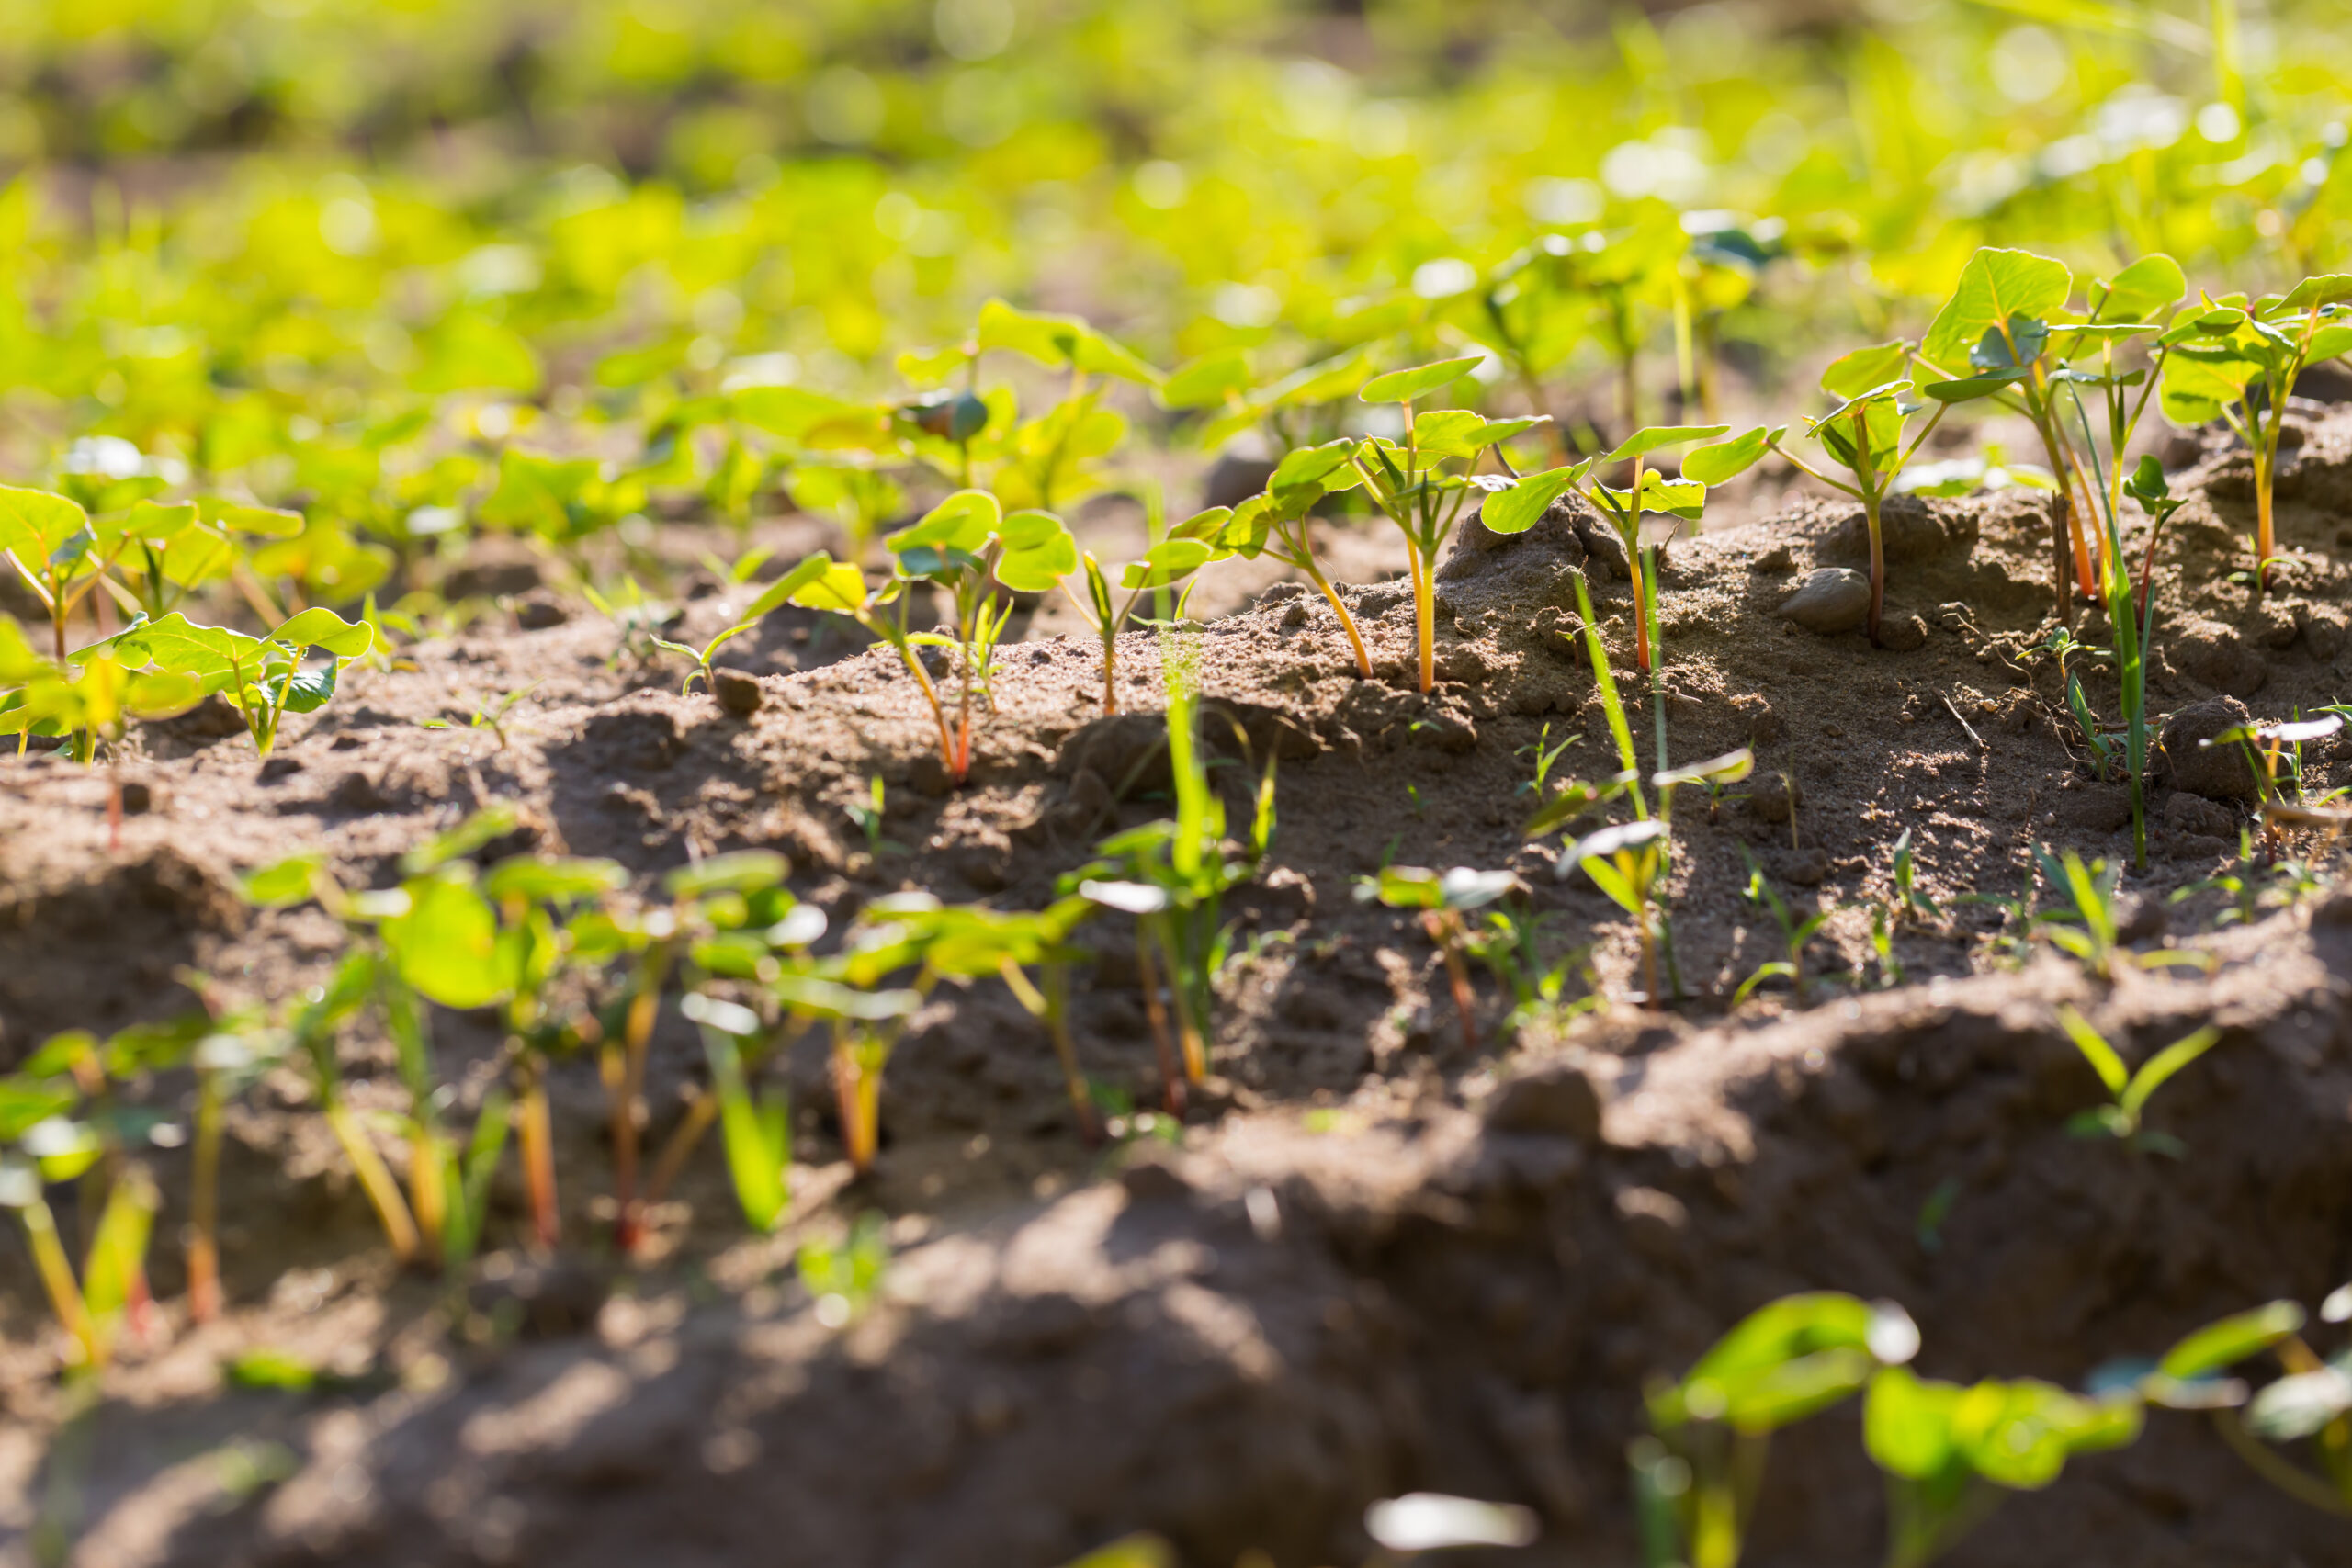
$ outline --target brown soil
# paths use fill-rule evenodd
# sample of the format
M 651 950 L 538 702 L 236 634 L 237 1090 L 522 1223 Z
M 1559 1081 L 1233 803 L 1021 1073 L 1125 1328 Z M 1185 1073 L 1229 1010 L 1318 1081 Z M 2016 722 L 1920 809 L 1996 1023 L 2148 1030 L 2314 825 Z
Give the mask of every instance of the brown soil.
M 1999 910 L 1956 896 L 2015 891 L 2036 843 L 2129 859 L 2122 788 L 2094 782 L 2049 660 L 2048 513 L 2015 494 L 1890 513 L 1892 650 L 1797 630 L 1775 612 L 1810 567 L 1855 563 L 1859 516 L 1805 501 L 1675 547 L 1663 604 L 1674 760 L 1756 747 L 1758 779 L 1678 808 L 1673 939 L 1685 1000 L 1671 1013 L 1618 1006 L 1490 1057 L 1464 1054 L 1435 955 L 1405 919 L 1352 899 L 1353 878 L 1396 861 L 1519 868 L 1560 948 L 1589 942 L 1603 992 L 1636 984 L 1630 931 L 1611 905 L 1520 839 L 1532 742 L 1581 733 L 1559 768 L 1588 779 L 1616 771 L 1563 573 L 1587 555 L 1612 647 L 1623 643 L 1629 592 L 1592 526 L 1564 509 L 1517 541 L 1470 531 L 1443 571 L 1438 691 L 1411 690 L 1409 597 L 1395 581 L 1350 591 L 1379 669 L 1358 682 L 1327 607 L 1280 583 L 1189 635 L 1204 686 L 1281 771 L 1273 870 L 1241 897 L 1208 1105 L 1172 1147 L 1148 1136 L 1102 1156 L 1080 1146 L 1043 1035 L 998 986 L 936 998 L 891 1059 L 877 1176 L 848 1183 L 814 1046 L 789 1064 L 798 1122 L 794 1214 L 775 1239 L 746 1239 L 709 1150 L 661 1222 L 654 1263 L 625 1271 L 599 1252 L 602 1090 L 584 1063 L 557 1083 L 572 1261 L 544 1271 L 501 1252 L 454 1319 L 435 1282 L 396 1276 L 297 1082 L 273 1079 L 236 1114 L 228 1180 L 229 1319 L 197 1329 L 179 1319 L 177 1247 L 157 1247 L 158 1314 L 85 1424 L 66 1427 L 54 1343 L 15 1231 L 0 1253 L 0 1563 L 25 1562 L 38 1498 L 78 1497 L 82 1563 L 1056 1563 L 1130 1528 L 1167 1531 L 1192 1564 L 1355 1562 L 1367 1500 L 1420 1487 L 1527 1501 L 1548 1520 L 1542 1562 L 1633 1562 L 1621 1462 L 1645 1375 L 1678 1369 L 1750 1306 L 1804 1287 L 1895 1297 L 1921 1320 L 1929 1372 L 2062 1380 L 2274 1294 L 2312 1301 L 2347 1273 L 2352 903 L 2316 898 L 2222 931 L 2220 893 L 2166 900 L 2234 855 L 2244 779 L 2182 743 L 2152 802 L 2153 868 L 2124 882 L 2134 941 L 2208 953 L 2215 965 L 2094 982 L 2055 954 L 2005 960 Z M 234 873 L 311 847 L 357 882 L 390 881 L 399 852 L 493 797 L 523 809 L 522 844 L 617 858 L 641 877 L 732 847 L 783 849 L 800 891 L 837 918 L 899 886 L 1031 907 L 1108 831 L 1154 817 L 1154 717 L 1100 715 L 1099 651 L 1047 608 L 1003 656 L 972 783 L 948 789 L 906 672 L 835 626 L 780 615 L 721 658 L 761 677 L 762 706 L 741 717 L 623 648 L 608 622 L 540 592 L 524 597 L 531 632 L 492 622 L 351 676 L 327 711 L 292 721 L 270 766 L 198 716 L 149 728 L 120 773 L 149 797 L 108 852 L 105 776 L 40 754 L 0 765 L 0 1064 L 60 1027 L 109 1027 L 187 1007 L 186 965 L 233 1000 L 289 996 L 324 975 L 339 934 L 321 912 L 244 909 Z M 2279 485 L 2285 582 L 2259 604 L 2237 582 L 2252 507 L 2243 456 L 2210 452 L 2164 549 L 2154 704 L 2166 714 L 2232 697 L 2273 718 L 2339 699 L 2352 541 L 2352 417 L 2315 422 Z M 2201 1564 L 2338 1561 L 2341 1526 L 2264 1491 L 2199 1423 L 2177 1416 L 1999 1514 L 1952 1562 Z M 1849 1412 L 1782 1443 L 1754 1562 L 1864 1561 L 1881 1509 Z M 2179 1164 L 2063 1134 L 2098 1089 L 2053 1020 L 2070 999 L 2136 1056 L 2211 1019 L 2225 1041 L 2156 1104 L 2191 1155 Z M 794 1246 L 871 1208 L 888 1214 L 896 1250 L 881 1307 L 841 1332 L 820 1326 L 790 1266 Z M 1148 1103 L 1154 1060 L 1122 936 L 1104 925 L 1075 1008 L 1086 1070 Z M 1781 941 L 1745 889 L 1745 845 L 1797 909 L 1838 908 L 1809 953 L 1810 990 L 1731 994 Z M 310 1395 L 222 1392 L 221 1359 L 260 1344 L 293 1349 L 343 1380 Z M 1938 915 L 1898 925 L 1895 982 L 1869 940 L 1906 827 Z M 655 1136 L 678 1114 L 700 1054 L 676 1017 L 656 1036 Z M 447 1019 L 438 1044 L 469 1101 L 496 1043 L 486 1021 Z M 1162 645 L 1139 632 L 1122 644 L 1123 706 L 1156 709 Z M 872 855 L 844 810 L 880 774 L 898 850 Z M 731 593 L 684 585 L 683 641 L 723 627 Z M 399 1103 L 381 1049 L 351 1066 L 362 1103 Z M 500 736 L 464 725 L 478 705 L 528 685 Z M 2314 747 L 2313 788 L 2345 783 L 2352 746 Z M 2094 704 L 2113 712 L 2113 677 L 2081 662 Z

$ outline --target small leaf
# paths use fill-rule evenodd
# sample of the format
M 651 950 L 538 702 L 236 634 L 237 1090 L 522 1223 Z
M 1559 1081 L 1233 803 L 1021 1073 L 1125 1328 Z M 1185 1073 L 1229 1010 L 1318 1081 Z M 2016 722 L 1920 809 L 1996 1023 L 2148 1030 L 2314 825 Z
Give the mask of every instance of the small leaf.
M 2093 1068 L 2111 1095 L 2123 1096 L 2132 1080 L 2129 1069 L 2116 1052 L 2072 1006 L 2062 1005 L 2058 1010 L 2059 1021 L 2080 1053 Z M 2049 933 L 2054 940 L 2064 928 L 2050 928 Z
M 1474 355 L 1394 371 L 1374 378 L 1359 389 L 1358 399 L 1367 403 L 1414 401 L 1453 382 L 1482 362 L 1484 356 Z
M 2165 1377 L 2185 1381 L 2197 1379 L 2221 1371 L 2254 1356 L 2301 1331 L 2306 1317 L 2300 1303 L 2283 1300 L 2220 1320 L 2195 1332 L 2176 1344 L 2159 1361 L 2158 1370 Z

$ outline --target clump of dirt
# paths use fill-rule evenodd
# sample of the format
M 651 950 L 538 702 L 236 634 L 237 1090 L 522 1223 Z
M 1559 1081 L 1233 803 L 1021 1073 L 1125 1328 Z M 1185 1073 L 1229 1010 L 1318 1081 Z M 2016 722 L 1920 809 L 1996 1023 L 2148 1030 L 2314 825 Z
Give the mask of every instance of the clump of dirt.
M 1545 1515 L 1555 1562 L 1631 1556 L 1620 1471 L 1645 1375 L 1682 1366 L 1746 1309 L 1801 1287 L 1894 1296 L 1920 1317 L 1934 1374 L 2081 1376 L 2274 1293 L 2313 1300 L 2345 1273 L 2347 916 L 2329 901 L 2216 931 L 2229 894 L 2208 886 L 2248 818 L 2244 763 L 2191 745 L 2240 711 L 2278 718 L 2338 699 L 2346 597 L 2336 530 L 2352 523 L 2352 418 L 2313 423 L 2280 485 L 2284 586 L 2255 600 L 2228 453 L 2202 457 L 2160 565 L 2152 701 L 2172 720 L 2151 802 L 2152 866 L 2124 878 L 2127 942 L 2208 954 L 2212 967 L 2094 982 L 2050 955 L 2016 967 L 2001 908 L 2041 844 L 2127 862 L 2129 800 L 2098 773 L 2041 645 L 2054 624 L 2047 502 L 2022 493 L 1890 507 L 1888 646 L 1803 629 L 1779 612 L 1809 574 L 1857 559 L 1858 511 L 1811 500 L 1673 546 L 1663 580 L 1664 711 L 1674 763 L 1754 748 L 1753 780 L 1677 805 L 1671 1013 L 1612 1007 L 1489 1057 L 1463 1052 L 1437 959 L 1409 919 L 1351 896 L 1384 862 L 1518 869 L 1555 954 L 1585 946 L 1603 994 L 1634 987 L 1632 935 L 1616 908 L 1523 837 L 1532 749 L 1570 741 L 1552 778 L 1619 770 L 1577 630 L 1571 570 L 1585 571 L 1611 648 L 1626 649 L 1632 598 L 1616 537 L 1574 502 L 1510 539 L 1468 524 L 1440 573 L 1439 683 L 1414 690 L 1410 595 L 1394 581 L 1345 590 L 1375 662 L 1363 681 L 1322 599 L 1279 581 L 1204 626 L 1122 642 L 1121 715 L 1101 712 L 1099 648 L 1050 628 L 1002 649 L 970 783 L 951 788 L 912 682 L 889 651 L 788 616 L 729 645 L 725 702 L 577 606 L 517 600 L 518 628 L 420 645 L 288 728 L 272 766 L 187 724 L 121 764 L 151 803 L 108 851 L 105 778 L 49 755 L 0 763 L 0 1062 L 51 1031 L 168 1012 L 175 965 L 202 970 L 224 1003 L 288 997 L 325 975 L 339 934 L 319 910 L 243 911 L 229 890 L 237 871 L 309 849 L 356 884 L 388 884 L 401 851 L 492 799 L 516 805 L 531 846 L 615 858 L 639 878 L 735 847 L 775 847 L 837 929 L 870 898 L 912 886 L 1014 908 L 1040 904 L 1102 837 L 1166 811 L 1158 694 L 1171 648 L 1198 674 L 1235 810 L 1272 755 L 1280 820 L 1272 865 L 1238 897 L 1207 1105 L 1176 1145 L 1080 1145 L 1043 1031 L 994 983 L 936 994 L 890 1062 L 877 1175 L 848 1183 L 816 1040 L 786 1065 L 797 1109 L 794 1210 L 776 1239 L 743 1240 L 715 1157 L 694 1168 L 640 1269 L 581 1252 L 586 1280 L 478 1281 L 454 1315 L 432 1282 L 391 1275 L 297 1084 L 273 1079 L 240 1111 L 232 1168 L 231 1318 L 191 1329 L 164 1307 L 86 1429 L 65 1432 L 28 1266 L 0 1248 L 0 1379 L 16 1418 L 0 1476 L 65 1475 L 83 1498 L 85 1562 L 855 1561 L 1056 1562 L 1132 1527 L 1167 1530 L 1191 1562 L 1355 1561 L 1365 1501 L 1418 1486 L 1522 1499 Z M 2198 1425 L 2164 1417 L 2143 1443 L 2009 1506 L 1954 1562 L 2201 1563 L 2326 1558 L 2327 1521 L 2273 1499 Z M 1848 1416 L 1783 1445 L 1756 1561 L 1844 1561 L 1871 1550 L 1880 1504 Z M 2068 1001 L 2140 1056 L 2210 1019 L 2225 1040 L 2158 1109 L 2186 1165 L 2064 1135 L 2098 1086 L 2054 1021 Z M 1157 1082 L 1127 933 L 1102 922 L 1072 1000 L 1087 1074 L 1146 1104 Z M 790 1272 L 792 1247 L 868 1209 L 886 1214 L 896 1250 L 883 1303 L 844 1329 L 826 1326 Z M 557 1079 L 570 1233 L 604 1234 L 601 1088 L 585 1062 Z M 1827 910 L 1799 989 L 1734 993 L 1783 942 L 1747 890 L 1753 862 L 1802 918 Z M 220 1392 L 220 1358 L 263 1343 L 336 1366 L 345 1381 L 304 1396 Z M 697 1042 L 665 1014 L 650 1088 L 658 1138 L 700 1087 Z M 480 1095 L 498 1043 L 484 1020 L 454 1018 L 438 1043 L 464 1104 Z M 396 1106 L 388 1050 L 356 1040 L 354 1099 Z M 1894 908 L 1893 844 L 1907 829 L 1929 911 Z M 746 588 L 684 600 L 679 639 L 702 641 Z M 2352 747 L 2331 741 L 2305 757 L 2313 792 L 2345 782 Z M 1646 761 L 1653 696 L 1621 666 Z M 2075 659 L 2095 706 L 2114 711 L 2112 672 Z M 851 813 L 880 778 L 886 811 L 872 838 Z M 467 722 L 490 699 L 528 688 L 496 728 Z

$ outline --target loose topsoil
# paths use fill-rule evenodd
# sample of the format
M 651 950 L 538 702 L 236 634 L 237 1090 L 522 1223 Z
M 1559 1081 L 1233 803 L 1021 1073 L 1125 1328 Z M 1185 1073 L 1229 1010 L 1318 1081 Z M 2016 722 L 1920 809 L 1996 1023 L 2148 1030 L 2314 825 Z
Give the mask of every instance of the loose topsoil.
M 866 899 L 901 887 L 1032 908 L 1108 833 L 1165 811 L 1158 712 L 1164 649 L 1193 660 L 1234 762 L 1279 759 L 1272 866 L 1238 897 L 1208 1093 L 1180 1136 L 1084 1148 L 1040 1029 L 994 984 L 935 996 L 889 1063 L 878 1171 L 850 1181 L 815 1041 L 788 1064 L 797 1113 L 794 1210 L 776 1237 L 747 1238 L 707 1146 L 634 1268 L 606 1255 L 602 1091 L 588 1063 L 558 1077 L 569 1251 L 553 1265 L 495 1250 L 463 1295 L 395 1269 L 296 1078 L 273 1077 L 234 1112 L 226 1180 L 227 1318 L 191 1327 L 177 1307 L 184 1173 L 165 1153 L 154 1315 L 87 1417 L 68 1421 L 56 1341 L 16 1231 L 0 1248 L 0 1563 L 30 1563 L 37 1506 L 79 1519 L 74 1563 L 1056 1564 L 1131 1529 L 1164 1531 L 1192 1564 L 1360 1562 L 1365 1503 L 1418 1488 L 1522 1501 L 1545 1520 L 1534 1563 L 1634 1562 L 1623 1461 L 1645 1377 L 1678 1371 L 1747 1309 L 1801 1288 L 1893 1297 L 1918 1317 L 1929 1374 L 2082 1376 L 2263 1299 L 2315 1300 L 2351 1272 L 2352 898 L 2318 892 L 2224 927 L 2225 893 L 2185 890 L 2233 863 L 2255 788 L 2236 756 L 2194 746 L 2243 712 L 2277 719 L 2341 699 L 2352 585 L 2352 419 L 2310 412 L 2278 487 L 2284 570 L 2260 601 L 2245 586 L 2251 472 L 2242 451 L 2178 452 L 2192 497 L 2163 545 L 2152 702 L 2172 719 L 2151 798 L 2151 870 L 2123 878 L 2126 939 L 2211 960 L 2096 981 L 2052 952 L 1997 941 L 2016 891 L 2036 844 L 2129 862 L 2128 797 L 2096 775 L 2041 641 L 2052 625 L 2048 502 L 2030 491 L 1890 508 L 1888 647 L 1800 628 L 1779 611 L 1815 568 L 1864 564 L 1859 510 L 1769 492 L 1670 554 L 1662 604 L 1674 761 L 1755 749 L 1753 780 L 1677 806 L 1672 945 L 1684 999 L 1670 1010 L 1618 1003 L 1472 1055 L 1419 929 L 1351 893 L 1383 862 L 1520 870 L 1554 952 L 1585 945 L 1606 996 L 1640 983 L 1624 917 L 1522 836 L 1532 747 L 1574 736 L 1553 777 L 1615 773 L 1566 573 L 1583 566 L 1622 657 L 1631 595 L 1608 534 L 1571 505 L 1511 540 L 1467 525 L 1442 571 L 1437 691 L 1413 689 L 1410 597 L 1397 580 L 1347 590 L 1378 667 L 1359 681 L 1329 607 L 1296 585 L 1238 569 L 1197 630 L 1124 639 L 1120 716 L 1101 713 L 1099 650 L 1048 605 L 1003 652 L 971 782 L 950 788 L 906 671 L 836 624 L 778 614 L 721 657 L 754 679 L 727 707 L 514 560 L 498 567 L 510 611 L 349 677 L 327 710 L 293 720 L 269 764 L 206 713 L 145 728 L 119 769 L 133 809 L 109 849 L 106 774 L 39 754 L 0 763 L 0 1066 L 62 1027 L 109 1029 L 190 1006 L 196 971 L 226 1000 L 288 998 L 324 976 L 341 933 L 319 909 L 249 910 L 236 872 L 315 848 L 352 884 L 390 883 L 401 851 L 494 798 L 523 813 L 513 845 L 617 858 L 644 882 L 700 854 L 773 846 L 839 929 Z M 2158 1415 L 2142 1441 L 2008 1503 L 1951 1562 L 2150 1567 L 2346 1561 L 2343 1524 L 2266 1490 L 2197 1419 Z M 1871 1560 L 1883 1525 L 1850 1408 L 1780 1441 L 1751 1561 L 1771 1566 Z M 2154 1102 L 2181 1161 L 2064 1134 L 2100 1089 L 2055 1021 L 2075 1005 L 2134 1059 L 2210 1021 L 2222 1043 Z M 1148 1105 L 1157 1081 L 1126 933 L 1103 921 L 1074 1007 L 1085 1071 Z M 894 1252 L 881 1302 L 844 1328 L 821 1324 L 790 1260 L 866 1211 L 885 1214 Z M 1798 915 L 1835 910 L 1807 954 L 1808 989 L 1732 994 L 1782 942 L 1747 887 L 1747 851 Z M 223 1390 L 222 1359 L 266 1345 L 329 1370 L 308 1393 Z M 700 1049 L 675 1016 L 657 1033 L 651 1135 L 682 1115 Z M 444 1017 L 437 1043 L 465 1104 L 481 1093 L 498 1042 L 486 1018 Z M 1886 958 L 1870 940 L 1905 829 L 1933 911 L 1899 918 Z M 747 590 L 682 581 L 678 629 L 698 643 Z M 398 1105 L 388 1050 L 360 1039 L 349 1069 L 361 1104 Z M 1382 539 L 1339 533 L 1342 578 L 1396 569 Z M 2324 741 L 2305 759 L 2313 791 L 2352 781 L 2352 743 Z M 876 846 L 848 815 L 878 774 L 888 807 Z M 2075 659 L 2094 705 L 2115 712 L 2113 674 Z M 499 1192 L 493 1239 L 517 1241 L 520 1191 Z M 502 731 L 466 721 L 522 687 Z

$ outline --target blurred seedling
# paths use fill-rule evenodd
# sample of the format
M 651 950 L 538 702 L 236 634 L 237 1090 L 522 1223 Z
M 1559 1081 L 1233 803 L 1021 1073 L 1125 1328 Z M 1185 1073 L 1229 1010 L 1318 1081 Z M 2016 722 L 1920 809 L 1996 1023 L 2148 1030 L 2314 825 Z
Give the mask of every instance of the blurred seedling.
M 756 1064 L 759 1045 L 769 1033 L 759 1015 L 749 1008 L 699 992 L 690 992 L 681 1002 L 683 1013 L 700 1027 L 713 1087 L 706 1100 L 717 1108 L 730 1180 L 746 1222 L 763 1234 L 775 1230 L 788 1205 L 791 1144 L 788 1100 L 781 1089 L 754 1089 L 747 1066 L 747 1057 Z
M 891 1253 L 883 1215 L 871 1211 L 860 1214 L 842 1239 L 831 1243 L 812 1241 L 801 1245 L 795 1262 L 799 1279 L 814 1299 L 813 1312 L 819 1323 L 829 1328 L 842 1328 L 867 1311 L 884 1289 Z
M 540 682 L 534 682 L 526 685 L 509 691 L 493 701 L 476 707 L 468 722 L 470 728 L 491 730 L 502 752 L 509 748 L 508 716 L 515 706 L 532 693 Z M 420 728 L 445 729 L 455 728 L 452 722 L 447 719 L 434 718 L 418 721 Z
M 78 1373 L 102 1372 L 111 1360 L 125 1318 L 143 1288 L 144 1260 L 161 1196 L 142 1168 L 129 1168 L 109 1186 L 77 1276 L 44 1192 L 46 1159 L 0 1158 L 0 1206 L 17 1211 L 51 1308 L 69 1337 L 68 1368 Z
M 2120 869 L 2098 859 L 2086 863 L 2071 849 L 2054 856 L 2046 849 L 2037 849 L 2034 855 L 2042 880 L 2063 901 L 2034 917 L 2032 929 L 2053 945 L 2075 958 L 2096 978 L 2111 981 L 2116 965 L 2208 967 L 2211 960 L 2199 953 L 2165 948 L 2141 953 L 2120 944 L 2117 908 Z
M 1464 915 L 1496 902 L 1520 886 L 1517 876 L 1507 871 L 1482 872 L 1460 865 L 1442 874 L 1423 867 L 1389 865 L 1374 876 L 1358 878 L 1353 894 L 1359 902 L 1377 902 L 1388 908 L 1415 911 L 1425 932 L 1439 950 L 1447 971 L 1466 1054 L 1476 1055 L 1480 1045 L 1476 999 L 1466 962 L 1470 933 Z
M 2162 1154 L 2177 1159 L 2186 1157 L 2186 1146 L 2175 1136 L 2143 1128 L 2147 1102 L 2163 1085 L 2211 1049 L 2222 1038 L 2220 1029 L 2207 1024 L 2153 1055 L 2134 1074 L 2116 1051 L 2072 1006 L 2061 1006 L 2058 1015 L 2061 1025 L 2108 1090 L 2113 1103 L 2077 1113 L 2065 1125 L 2072 1137 L 2111 1137 L 2140 1152 Z
M 2069 1459 L 2127 1446 L 2138 1438 L 2143 1425 L 2143 1404 L 2134 1393 L 2077 1394 L 2039 1380 L 1984 1380 L 1967 1386 L 1917 1376 L 1905 1366 L 1886 1366 L 1872 1374 L 1863 1403 L 1864 1448 L 1886 1477 L 1888 1526 L 1887 1568 L 1919 1568 L 1950 1551 L 2013 1492 L 2042 1490 L 2056 1482 Z
M 625 656 L 640 664 L 650 661 L 662 647 L 660 633 L 680 620 L 681 613 L 673 606 L 650 599 L 636 576 L 625 573 L 617 590 L 609 596 L 585 579 L 580 588 L 584 598 L 613 625 L 616 635 L 615 652 L 605 661 L 607 669 L 615 669 Z
M 2324 1358 L 2305 1340 L 2306 1311 L 2292 1300 L 2280 1300 L 2215 1321 L 2187 1336 L 2154 1362 L 2125 1360 L 2101 1370 L 2100 1381 L 2137 1390 L 2149 1403 L 2176 1410 L 2207 1413 L 2227 1445 L 2260 1477 L 2297 1502 L 2339 1517 L 2352 1517 L 2352 1348 Z M 2256 1391 L 2229 1370 L 2265 1353 L 2275 1357 L 2284 1373 Z M 2321 1305 L 2322 1321 L 2337 1325 L 2352 1320 L 2352 1287 L 2338 1287 Z
M 1919 1348 L 1919 1331 L 1901 1307 L 1832 1292 L 1785 1297 L 1757 1310 L 1728 1333 L 1678 1382 L 1654 1383 L 1645 1396 L 1651 1431 L 1629 1449 L 1639 1536 L 1647 1568 L 1736 1568 L 1761 1491 L 1770 1440 L 1776 1431 L 1861 1393 L 1878 1371 L 1907 1363 Z
M 885 852 L 904 852 L 906 846 L 884 836 L 883 829 L 886 819 L 886 784 L 881 775 L 877 773 L 869 778 L 865 797 L 852 799 L 843 809 L 865 838 L 868 856 L 877 859 Z
M 1744 895 L 1752 902 L 1761 903 L 1770 913 L 1781 936 L 1784 957 L 1760 964 L 1736 990 L 1732 1005 L 1736 1010 L 1766 979 L 1787 978 L 1800 1004 L 1807 998 L 1809 982 L 1804 964 L 1804 949 L 1836 911 L 1826 907 L 1800 918 L 1771 886 L 1763 871 L 1745 844 L 1739 846 L 1749 873 Z
M 1600 1006 L 1601 999 L 1590 963 L 1590 943 L 1546 957 L 1541 939 L 1547 919 L 1506 905 L 1488 908 L 1482 922 L 1465 934 L 1464 951 L 1486 966 L 1514 1001 L 1505 1029 L 1513 1035 L 1543 1018 L 1559 1024 Z M 1572 1001 L 1566 998 L 1569 982 L 1581 976 L 1588 994 Z

